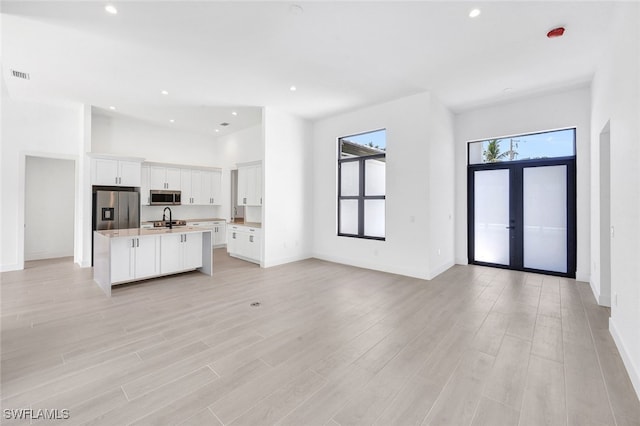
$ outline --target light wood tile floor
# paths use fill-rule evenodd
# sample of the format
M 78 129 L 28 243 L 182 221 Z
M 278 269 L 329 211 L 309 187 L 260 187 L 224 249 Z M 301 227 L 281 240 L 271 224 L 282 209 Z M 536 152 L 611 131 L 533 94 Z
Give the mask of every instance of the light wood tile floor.
M 26 270 L 1 274 L 2 318 L 2 409 L 68 409 L 70 418 L 58 424 L 141 425 L 359 425 L 640 425 L 640 405 L 607 328 L 608 310 L 597 305 L 587 284 L 568 279 L 473 266 L 456 266 L 430 282 L 315 260 L 309 260 L 267 269 L 228 257 L 223 250 L 215 250 L 213 278 L 195 272 L 117 287 L 109 300 L 92 281 L 92 269 L 80 269 L 68 259 L 28 262 Z M 3 410 L 3 424 L 29 424 L 7 419 Z

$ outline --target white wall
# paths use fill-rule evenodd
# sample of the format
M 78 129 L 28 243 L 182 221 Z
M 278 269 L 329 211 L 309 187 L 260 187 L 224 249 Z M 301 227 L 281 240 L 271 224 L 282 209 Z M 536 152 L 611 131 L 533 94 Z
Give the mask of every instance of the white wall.
M 467 111 L 457 115 L 455 119 L 456 143 L 455 165 L 456 175 L 456 214 L 455 229 L 456 263 L 467 264 L 467 142 L 482 139 L 536 132 L 568 127 L 576 127 L 577 211 L 577 263 L 576 278 L 581 281 L 589 281 L 590 263 L 590 105 L 590 89 L 585 87 L 533 97 Z
M 266 107 L 264 111 L 263 119 L 264 125 L 264 141 L 265 151 L 263 165 L 264 209 L 263 234 L 264 238 L 263 253 L 263 266 L 268 267 L 307 258 L 311 256 L 312 223 L 313 217 L 312 206 L 312 164 L 311 160 L 312 146 L 310 124 L 306 121 L 291 115 Z
M 236 168 L 237 163 L 243 163 L 263 160 L 264 143 L 263 126 L 261 122 L 261 124 L 241 130 L 237 132 L 217 138 L 214 147 L 214 158 L 221 161 L 221 165 L 223 168 L 223 199 L 227 200 L 223 210 L 223 218 L 230 219 L 230 210 L 231 206 L 230 191 L 230 170 Z M 245 217 L 247 221 L 262 221 L 262 208 L 258 207 L 245 207 Z
M 75 181 L 75 162 L 71 160 L 27 156 L 26 160 L 25 209 L 25 236 L 24 251 L 25 261 L 70 256 L 74 255 Z
M 313 255 L 322 259 L 421 278 L 430 279 L 453 262 L 453 231 L 447 219 L 453 208 L 452 196 L 454 189 L 452 172 L 444 170 L 452 164 L 446 161 L 452 156 L 451 115 L 428 92 L 321 120 L 315 124 L 313 134 L 313 159 L 314 163 L 313 196 L 314 223 L 313 230 Z M 337 137 L 381 129 L 387 129 L 387 150 L 386 241 L 378 241 L 337 236 Z M 442 255 L 433 254 L 440 247 Z
M 640 271 L 638 266 L 640 254 L 640 156 L 639 152 L 640 138 L 640 36 L 638 24 L 640 20 L 640 6 L 636 3 L 618 3 L 616 7 L 615 17 L 612 26 L 614 34 L 608 54 L 603 57 L 592 84 L 592 119 L 591 136 L 594 143 L 592 149 L 594 175 L 592 181 L 592 235 L 594 242 L 592 249 L 593 268 L 592 278 L 600 272 L 600 242 L 599 231 L 600 217 L 599 172 L 600 157 L 598 139 L 603 128 L 610 122 L 611 188 L 611 224 L 615 232 L 611 242 L 611 308 L 610 329 L 638 395 L 640 396 Z M 598 279 L 591 281 L 597 299 L 600 291 Z
M 2 96 L 2 127 L 1 131 L 2 141 L 1 176 L 2 220 L 0 225 L 2 250 L 1 255 L 1 271 L 22 269 L 24 260 L 24 214 L 25 192 L 25 161 L 27 155 L 78 160 L 83 144 L 84 110 L 82 105 L 58 105 L 14 100 L 6 96 Z M 76 177 L 76 193 L 79 192 L 85 177 L 81 170 Z M 80 246 L 75 261 L 80 264 L 87 263 L 82 256 L 83 250 Z M 77 225 L 76 232 L 78 241 L 83 242 L 82 230 Z M 76 205 L 77 210 L 81 210 L 81 205 Z M 76 204 L 80 202 L 77 196 Z

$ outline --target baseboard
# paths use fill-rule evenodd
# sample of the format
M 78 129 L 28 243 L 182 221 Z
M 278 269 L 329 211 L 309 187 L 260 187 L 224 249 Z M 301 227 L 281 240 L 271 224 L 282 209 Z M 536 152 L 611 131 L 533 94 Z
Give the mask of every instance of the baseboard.
M 389 268 L 382 266 L 378 263 L 363 261 L 356 261 L 339 257 L 336 257 L 329 255 L 314 253 L 312 257 L 322 260 L 356 267 L 405 276 L 421 279 L 428 280 L 428 276 L 426 272 L 418 270 L 401 268 Z
M 69 253 L 65 251 L 63 252 L 33 252 L 29 254 L 25 253 L 25 261 L 27 261 L 53 259 L 65 257 L 73 257 L 74 255 L 73 253 L 69 254 Z
M 638 366 L 633 363 L 633 359 L 622 339 L 612 318 L 609 318 L 609 330 L 617 347 L 637 395 L 640 400 L 640 370 Z
M 285 258 L 275 259 L 277 260 L 266 262 L 265 260 L 263 267 L 266 268 L 277 266 L 285 264 L 299 261 L 311 258 L 312 256 L 308 254 L 303 254 L 305 255 L 294 256 Z
M 15 271 L 23 269 L 23 268 L 20 264 L 16 263 L 14 264 L 4 264 L 0 266 L 0 272 L 6 272 Z
M 428 280 L 429 279 L 430 280 L 436 277 L 442 273 L 453 267 L 455 263 L 453 261 L 449 261 L 430 271 Z
M 455 264 L 462 265 L 468 265 L 468 258 L 464 257 L 466 258 L 456 258 L 455 260 Z
M 600 295 L 596 300 L 597 300 L 599 305 L 602 306 L 607 307 L 611 307 L 611 297 L 609 296 Z

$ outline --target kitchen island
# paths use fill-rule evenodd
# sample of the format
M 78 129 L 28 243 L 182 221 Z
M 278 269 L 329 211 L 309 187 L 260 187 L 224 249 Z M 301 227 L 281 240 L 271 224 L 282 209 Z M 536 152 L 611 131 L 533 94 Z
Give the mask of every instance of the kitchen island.
M 114 285 L 194 270 L 198 270 L 207 275 L 212 275 L 213 264 L 212 257 L 212 230 L 188 226 L 170 229 L 126 229 L 99 231 L 94 231 L 94 280 L 109 297 L 111 293 L 111 289 Z

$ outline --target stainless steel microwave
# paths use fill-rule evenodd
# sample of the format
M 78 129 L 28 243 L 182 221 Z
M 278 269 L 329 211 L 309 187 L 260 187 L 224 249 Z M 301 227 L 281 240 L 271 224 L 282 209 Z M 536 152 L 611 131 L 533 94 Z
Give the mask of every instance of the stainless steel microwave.
M 173 190 L 150 190 L 150 205 L 181 205 L 181 191 Z

